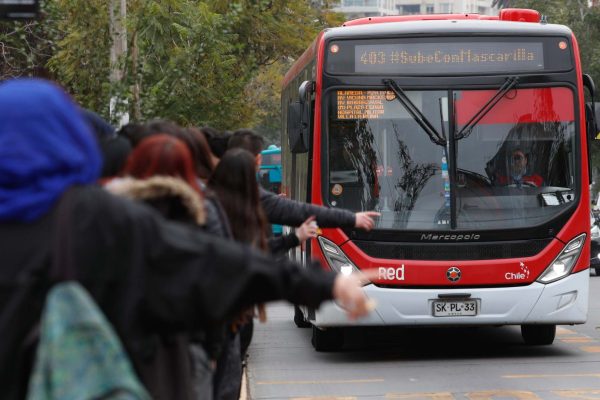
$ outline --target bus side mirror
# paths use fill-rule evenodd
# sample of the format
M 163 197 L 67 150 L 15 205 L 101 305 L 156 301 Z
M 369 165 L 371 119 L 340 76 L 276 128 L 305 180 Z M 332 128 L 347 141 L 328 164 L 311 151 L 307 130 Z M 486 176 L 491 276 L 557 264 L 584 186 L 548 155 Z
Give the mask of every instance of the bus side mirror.
M 305 153 L 309 151 L 311 133 L 312 105 L 312 94 L 314 91 L 314 82 L 310 81 L 304 81 L 299 88 L 299 101 L 290 104 L 288 110 L 288 134 L 290 150 L 293 153 Z
M 287 122 L 288 142 L 291 153 L 304 153 L 308 151 L 308 141 L 307 134 L 304 134 L 305 130 L 307 133 L 309 129 L 304 129 L 302 121 L 303 105 L 299 102 L 294 102 L 289 104 L 288 109 Z
M 582 78 L 584 87 L 588 89 L 591 98 L 591 102 L 585 104 L 586 126 L 586 131 L 587 137 L 589 142 L 595 139 L 599 133 L 598 130 L 598 118 L 600 111 L 595 103 L 595 90 L 596 90 L 594 82 L 591 76 L 587 74 L 583 74 Z

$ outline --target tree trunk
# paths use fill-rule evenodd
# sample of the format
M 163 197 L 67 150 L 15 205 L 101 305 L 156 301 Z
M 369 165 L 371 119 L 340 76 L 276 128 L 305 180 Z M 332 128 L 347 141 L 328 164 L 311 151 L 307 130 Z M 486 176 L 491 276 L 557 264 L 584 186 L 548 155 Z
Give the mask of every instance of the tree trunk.
M 113 91 L 110 101 L 110 117 L 112 121 L 117 121 L 119 125 L 126 124 L 129 118 L 128 113 L 123 110 L 126 101 L 118 95 L 121 93 L 123 80 L 125 73 L 125 61 L 127 54 L 127 35 L 126 22 L 127 0 L 110 0 L 109 6 L 110 20 L 110 31 L 112 43 L 110 54 L 110 81 Z
M 132 99 L 133 103 L 132 106 L 134 118 L 134 121 L 138 122 L 142 120 L 141 105 L 140 93 L 141 91 L 141 75 L 138 70 L 139 66 L 139 58 L 138 35 L 136 31 L 133 34 L 131 50 L 131 62 L 132 66 L 131 73 L 134 78 L 134 82 L 132 95 Z
M 110 29 L 112 44 L 110 55 L 110 63 L 111 67 L 110 82 L 113 83 L 119 83 L 122 81 L 124 74 L 124 67 L 123 58 L 127 53 L 127 34 L 125 25 L 126 13 L 126 0 L 110 0 L 109 6 L 110 18 Z

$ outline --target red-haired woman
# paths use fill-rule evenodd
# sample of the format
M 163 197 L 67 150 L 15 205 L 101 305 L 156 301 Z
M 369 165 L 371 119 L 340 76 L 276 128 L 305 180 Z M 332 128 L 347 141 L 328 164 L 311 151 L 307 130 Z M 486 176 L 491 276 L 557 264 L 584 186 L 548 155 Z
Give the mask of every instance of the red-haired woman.
M 191 152 L 185 143 L 173 136 L 164 134 L 156 134 L 143 139 L 130 155 L 123 172 L 125 177 L 111 181 L 105 188 L 112 192 L 147 204 L 158 210 L 166 219 L 206 227 L 206 217 L 215 211 L 206 210 L 203 195 L 198 183 Z M 157 387 L 150 391 L 155 398 L 168 398 L 172 393 L 162 389 L 160 382 L 165 377 L 170 377 L 179 382 L 180 393 L 175 398 L 212 398 L 212 371 L 214 367 L 209 360 L 218 358 L 222 327 L 215 330 L 196 332 L 192 335 L 182 334 L 175 336 L 157 336 L 152 343 L 145 343 L 150 360 L 140 372 L 145 382 L 155 382 Z M 189 363 L 191 351 L 193 364 Z

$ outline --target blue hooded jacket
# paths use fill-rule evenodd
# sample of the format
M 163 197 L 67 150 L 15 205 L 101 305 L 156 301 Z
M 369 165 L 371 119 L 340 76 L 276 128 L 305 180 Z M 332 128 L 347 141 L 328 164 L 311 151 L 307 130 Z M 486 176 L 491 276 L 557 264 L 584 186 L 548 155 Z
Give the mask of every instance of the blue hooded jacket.
M 65 190 L 72 185 L 94 183 L 99 176 L 101 165 L 101 159 L 97 144 L 79 109 L 64 91 L 52 83 L 37 79 L 15 79 L 0 85 L 0 221 L 33 221 L 49 211 Z

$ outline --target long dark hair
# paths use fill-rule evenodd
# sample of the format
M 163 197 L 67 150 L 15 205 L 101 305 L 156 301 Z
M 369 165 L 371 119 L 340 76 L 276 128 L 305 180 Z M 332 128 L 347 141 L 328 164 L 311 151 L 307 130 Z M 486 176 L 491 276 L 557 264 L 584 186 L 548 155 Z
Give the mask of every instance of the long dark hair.
M 234 238 L 238 241 L 250 244 L 263 250 L 267 250 L 266 233 L 267 224 L 265 216 L 259 200 L 258 184 L 256 177 L 255 158 L 252 154 L 245 150 L 237 148 L 229 150 L 224 154 L 208 182 L 208 186 L 216 193 L 228 217 Z

